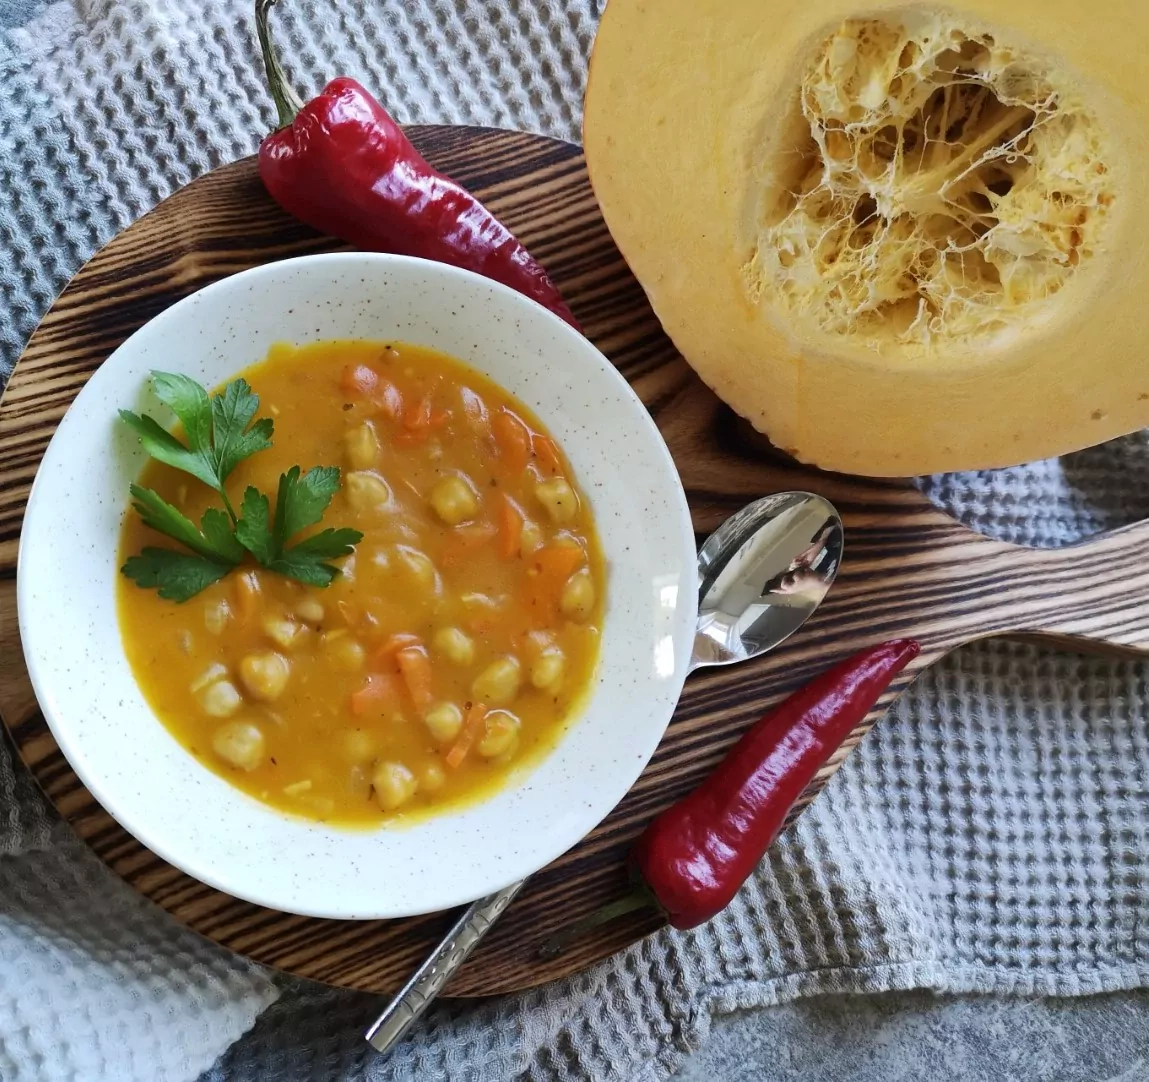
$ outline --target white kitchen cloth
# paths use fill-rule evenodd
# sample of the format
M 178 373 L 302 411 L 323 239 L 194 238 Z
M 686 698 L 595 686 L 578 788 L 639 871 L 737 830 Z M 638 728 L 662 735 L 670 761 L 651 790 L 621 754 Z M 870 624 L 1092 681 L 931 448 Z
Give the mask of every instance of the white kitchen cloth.
M 663 1079 L 698 1045 L 715 1013 L 822 993 L 904 988 L 1073 995 L 1145 986 L 1149 975 L 1148 668 L 1142 664 L 1083 659 L 1013 644 L 989 643 L 963 650 L 924 676 L 851 758 L 721 918 L 690 934 L 663 933 L 583 975 L 516 998 L 437 1006 L 423 1027 L 386 1062 L 371 1056 L 359 1035 L 380 1000 L 276 976 L 202 940 L 132 893 L 56 821 L 4 744 L 0 743 L 0 1075 L 3 1082 L 120 1082 L 389 1079 Z M 250 25 L 251 0 L 69 0 L 51 5 L 0 43 L 0 362 L 9 369 L 42 312 L 86 257 L 164 196 L 213 166 L 252 152 L 273 120 Z M 486 123 L 576 138 L 585 65 L 597 12 L 588 0 L 280 0 L 279 37 L 290 76 L 305 93 L 339 72 L 359 77 L 404 121 Z M 930 479 L 930 494 L 986 533 L 1032 544 L 1057 544 L 1149 514 L 1149 451 L 1140 437 L 1018 470 Z

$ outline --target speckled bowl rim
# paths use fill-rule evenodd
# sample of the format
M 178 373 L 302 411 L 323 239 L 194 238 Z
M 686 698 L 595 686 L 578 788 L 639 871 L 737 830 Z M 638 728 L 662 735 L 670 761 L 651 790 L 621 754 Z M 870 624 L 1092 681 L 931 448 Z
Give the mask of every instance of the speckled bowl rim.
M 672 458 L 647 411 L 628 383 L 589 341 L 543 307 L 500 284 L 456 268 L 407 257 L 340 252 L 276 261 L 223 278 L 162 311 L 119 346 L 87 382 L 62 420 L 44 456 L 29 495 L 18 557 L 17 592 L 20 631 L 32 685 L 56 742 L 85 786 L 115 819 L 158 856 L 210 886 L 259 905 L 303 915 L 345 919 L 377 919 L 416 915 L 457 906 L 514 882 L 549 864 L 593 829 L 625 795 L 653 754 L 673 713 L 688 670 L 697 603 L 696 551 L 689 510 Z M 113 404 L 132 405 L 143 372 L 157 364 L 126 361 L 155 336 L 182 327 L 193 310 L 207 308 L 245 290 L 266 299 L 304 264 L 306 273 L 322 279 L 350 274 L 379 279 L 380 289 L 399 281 L 420 281 L 481 310 L 474 323 L 481 327 L 492 309 L 513 314 L 517 335 L 530 341 L 526 353 L 545 341 L 540 357 L 560 356 L 576 367 L 561 374 L 568 386 L 610 386 L 609 408 L 582 408 L 578 421 L 582 431 L 600 431 L 602 441 L 627 451 L 609 484 L 624 487 L 636 474 L 658 479 L 651 492 L 667 515 L 660 527 L 666 566 L 657 568 L 653 606 L 662 614 L 649 629 L 616 609 L 617 578 L 613 567 L 603 632 L 604 667 L 590 705 L 557 747 L 514 788 L 516 809 L 531 815 L 504 823 L 502 834 L 535 835 L 530 846 L 501 857 L 492 869 L 446 877 L 433 888 L 391 897 L 354 891 L 359 878 L 349 879 L 346 892 L 315 887 L 315 877 L 293 872 L 294 889 L 264 882 L 230 851 L 219 858 L 228 831 L 214 825 L 217 844 L 190 845 L 156 814 L 156 800 L 126 799 L 122 779 L 110 777 L 105 759 L 111 752 L 92 744 L 96 734 L 87 731 L 83 696 L 59 686 L 65 677 L 58 654 L 76 629 L 68 625 L 75 612 L 66 598 L 56 598 L 49 607 L 38 590 L 36 573 L 53 564 L 45 557 L 45 510 L 60 487 L 59 472 L 79 455 L 69 442 L 93 444 L 88 430 L 105 422 L 103 440 L 125 439 L 112 433 Z M 601 712 L 607 695 L 629 705 L 646 702 L 647 714 L 608 770 L 603 761 L 572 764 L 585 771 L 589 797 L 572 808 L 556 806 L 550 768 L 572 748 L 576 729 Z M 163 734 L 214 799 L 237 805 L 244 814 L 221 813 L 232 830 L 269 817 L 317 844 L 335 847 L 327 856 L 350 876 L 361 872 L 362 846 L 349 866 L 341 862 L 340 839 L 377 839 L 379 857 L 399 837 L 422 830 L 424 823 L 397 830 L 341 831 L 285 816 L 245 795 L 196 761 L 152 715 L 146 722 Z M 623 498 L 610 496 L 601 479 L 587 484 L 588 454 L 565 420 L 478 357 L 461 355 L 528 402 L 560 441 L 591 504 L 607 556 L 652 540 L 635 534 L 635 521 L 604 521 L 601 505 L 610 503 L 616 512 Z M 653 633 L 656 682 L 631 665 L 604 665 L 608 644 L 626 651 L 623 634 Z M 78 665 L 88 703 L 108 695 L 109 675 L 88 651 L 88 669 Z M 473 809 L 439 815 L 426 823 L 455 823 L 461 836 Z M 364 337 L 419 341 L 397 331 L 393 334 L 324 333 L 317 337 Z M 142 699 L 120 704 L 125 718 L 138 720 Z M 231 364 L 220 380 L 260 358 L 261 353 Z M 116 531 L 127 500 L 116 490 Z M 143 754 L 139 769 L 155 768 L 160 759 Z M 97 419 L 90 413 L 99 396 L 108 397 Z M 489 808 L 507 794 L 503 791 L 474 807 Z M 98 603 L 92 618 L 108 622 Z M 104 573 L 94 542 L 88 549 Z M 192 366 L 181 367 L 204 379 L 205 373 Z M 126 669 L 117 626 L 116 647 Z M 138 473 L 141 451 L 127 478 Z M 541 379 L 537 367 L 530 370 L 529 380 Z M 112 606 L 114 622 L 114 595 L 101 599 Z M 519 800 L 523 789 L 536 794 Z M 631 503 L 642 494 L 629 491 Z M 552 828 L 539 830 L 540 819 Z

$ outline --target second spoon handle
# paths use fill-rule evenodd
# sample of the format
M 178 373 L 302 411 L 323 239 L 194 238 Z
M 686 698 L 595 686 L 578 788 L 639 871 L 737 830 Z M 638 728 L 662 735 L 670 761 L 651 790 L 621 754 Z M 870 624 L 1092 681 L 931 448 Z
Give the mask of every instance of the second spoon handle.
M 392 1000 L 366 1033 L 367 1041 L 380 1052 L 386 1052 L 403 1038 L 486 934 L 494 922 L 510 904 L 525 885 L 525 881 L 520 881 L 472 903 L 461 915 L 440 943 Z

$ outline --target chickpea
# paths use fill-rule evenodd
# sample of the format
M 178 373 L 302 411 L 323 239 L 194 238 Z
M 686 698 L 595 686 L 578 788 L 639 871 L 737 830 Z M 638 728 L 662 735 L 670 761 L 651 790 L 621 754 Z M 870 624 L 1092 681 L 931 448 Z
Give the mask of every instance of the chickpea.
M 344 732 L 342 738 L 342 748 L 345 758 L 352 763 L 362 763 L 373 757 L 377 750 L 377 741 L 371 733 L 360 729 L 352 729 Z
M 266 752 L 265 739 L 261 730 L 252 722 L 235 720 L 220 725 L 213 734 L 211 743 L 213 751 L 232 766 L 248 771 L 256 769 L 264 760 Z
M 394 551 L 401 568 L 413 581 L 419 588 L 428 592 L 436 590 L 438 578 L 434 563 L 427 555 L 420 550 L 406 545 L 398 545 Z
M 368 470 L 377 465 L 380 451 L 380 443 L 372 421 L 366 421 L 345 433 L 344 439 L 348 463 L 352 470 Z
M 475 654 L 475 645 L 473 641 L 467 634 L 457 627 L 445 627 L 438 630 L 433 637 L 432 644 L 435 650 L 457 665 L 465 666 L 473 663 Z
M 391 504 L 391 492 L 385 480 L 376 473 L 367 471 L 348 472 L 345 478 L 345 485 L 348 501 L 355 510 L 362 512 L 383 511 Z
M 522 680 L 522 666 L 518 659 L 510 654 L 492 662 L 476 677 L 472 685 L 472 691 L 475 697 L 486 704 L 494 706 L 505 706 L 513 702 L 519 691 Z
M 193 694 L 197 694 L 212 684 L 226 676 L 229 670 L 222 664 L 217 662 L 211 665 L 190 685 L 190 689 Z
M 321 644 L 325 654 L 334 666 L 345 671 L 358 671 L 365 665 L 366 655 L 364 648 L 356 639 L 348 635 L 343 628 L 335 631 L 326 633 L 321 637 Z
M 501 610 L 505 609 L 512 599 L 507 594 L 500 594 L 494 597 L 488 594 L 476 591 L 471 591 L 461 595 L 459 600 L 468 610 L 484 614 L 489 617 L 493 617 Z
M 237 712 L 242 704 L 242 697 L 231 680 L 219 679 L 199 691 L 198 698 L 201 708 L 210 717 L 223 718 L 232 716 Z
M 441 520 L 449 526 L 455 526 L 475 516 L 479 506 L 478 498 L 472 486 L 463 476 L 455 474 L 445 477 L 436 483 L 432 489 L 429 498 L 432 507 Z
M 324 619 L 325 613 L 324 605 L 316 599 L 309 597 L 304 597 L 297 602 L 294 608 L 295 615 L 301 620 L 314 624 L 318 624 Z
M 534 521 L 526 520 L 523 525 L 520 540 L 520 553 L 524 558 L 528 557 L 538 549 L 543 543 L 543 537 L 541 528 Z
M 485 731 L 477 746 L 478 753 L 485 758 L 492 759 L 509 753 L 517 743 L 520 729 L 520 721 L 514 714 L 503 710 L 489 712 L 485 720 Z
M 561 525 L 572 521 L 577 513 L 579 506 L 578 498 L 571 486 L 562 478 L 553 478 L 535 485 L 535 496 L 545 509 L 553 523 Z
M 299 644 L 300 640 L 307 634 L 307 628 L 289 617 L 276 615 L 267 615 L 262 622 L 262 630 L 275 644 L 283 649 L 290 649 Z
M 563 678 L 565 671 L 565 657 L 561 649 L 556 646 L 545 649 L 535 660 L 532 664 L 530 672 L 530 682 L 536 688 L 542 690 L 548 690 L 556 688 Z
M 285 689 L 290 675 L 291 668 L 288 659 L 276 652 L 270 651 L 246 655 L 240 663 L 239 670 L 241 680 L 245 688 L 252 697 L 260 701 L 269 702 L 279 698 Z
M 446 781 L 446 774 L 442 767 L 435 763 L 430 763 L 421 770 L 419 781 L 419 789 L 429 793 L 435 792 L 441 789 Z
M 379 764 L 374 773 L 372 779 L 376 799 L 382 810 L 389 812 L 394 811 L 412 797 L 417 790 L 418 782 L 415 776 L 404 764 L 386 761 Z
M 205 626 L 209 633 L 217 636 L 222 634 L 232 615 L 231 608 L 225 599 L 221 599 L 207 606 L 204 615 Z
M 463 714 L 461 709 L 455 704 L 451 702 L 440 702 L 433 705 L 428 711 L 424 719 L 425 724 L 433 739 L 440 743 L 446 743 L 455 739 L 461 729 L 463 721 Z
M 584 569 L 573 573 L 564 585 L 560 601 L 561 613 L 571 619 L 581 622 L 587 620 L 593 611 L 596 596 L 594 583 L 588 570 Z

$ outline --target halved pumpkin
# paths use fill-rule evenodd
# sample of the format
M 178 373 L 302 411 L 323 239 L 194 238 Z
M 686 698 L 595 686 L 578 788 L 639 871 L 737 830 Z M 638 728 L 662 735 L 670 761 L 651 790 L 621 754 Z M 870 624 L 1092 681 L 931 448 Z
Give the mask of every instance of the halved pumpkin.
M 866 475 L 889 476 L 1011 465 L 1091 445 L 1149 424 L 1149 6 L 1142 0 L 958 0 L 947 7 L 908 3 L 871 7 L 853 0 L 609 0 L 594 47 L 585 107 L 584 140 L 592 184 L 612 234 L 676 347 L 722 398 L 791 455 L 820 467 Z

